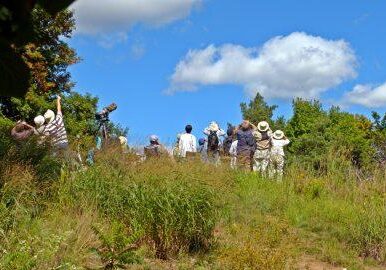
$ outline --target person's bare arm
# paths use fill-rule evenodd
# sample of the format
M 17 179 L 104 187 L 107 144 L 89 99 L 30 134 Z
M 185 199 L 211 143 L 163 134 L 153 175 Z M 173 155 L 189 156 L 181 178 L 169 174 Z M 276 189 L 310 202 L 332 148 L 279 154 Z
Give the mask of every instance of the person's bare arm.
M 57 113 L 60 114 L 58 113 L 62 114 L 61 105 L 61 98 L 58 94 L 57 101 Z

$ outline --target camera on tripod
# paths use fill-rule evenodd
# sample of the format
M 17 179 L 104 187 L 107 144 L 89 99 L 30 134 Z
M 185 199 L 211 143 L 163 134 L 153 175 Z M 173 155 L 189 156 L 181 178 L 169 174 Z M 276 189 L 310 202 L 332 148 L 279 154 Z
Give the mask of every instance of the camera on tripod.
M 99 112 L 98 111 L 95 115 L 96 120 L 100 122 L 108 122 L 109 120 L 109 114 L 115 110 L 117 109 L 117 105 L 115 103 L 111 103 L 110 105 L 104 108 Z

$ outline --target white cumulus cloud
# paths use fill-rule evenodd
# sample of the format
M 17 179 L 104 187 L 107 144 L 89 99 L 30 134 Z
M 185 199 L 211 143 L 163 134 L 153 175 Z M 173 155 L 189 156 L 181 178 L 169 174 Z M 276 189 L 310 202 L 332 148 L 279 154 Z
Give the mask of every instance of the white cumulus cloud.
M 351 78 L 356 77 L 356 69 L 357 63 L 355 54 L 349 44 L 343 40 L 329 40 L 299 32 L 295 32 L 287 36 L 278 36 L 271 39 L 260 47 L 247 48 L 239 45 L 229 44 L 218 46 L 211 45 L 203 49 L 197 50 L 190 50 L 187 54 L 177 65 L 171 79 L 171 85 L 167 92 L 171 93 L 179 91 L 194 91 L 201 85 L 237 84 L 243 86 L 249 95 L 254 96 L 258 90 L 264 97 L 282 98 L 303 97 L 307 98 L 316 97 L 321 93 Z
M 153 25 L 163 25 L 188 16 L 192 9 L 199 4 L 203 0 L 104 0 L 78 0 L 69 7 L 75 11 L 75 15 L 78 33 L 89 34 L 101 34 L 112 32 L 124 32 L 129 30 L 135 23 L 143 23 Z
M 346 103 L 360 105 L 370 108 L 377 108 L 381 107 L 386 106 L 386 82 L 382 84 L 377 86 L 369 85 L 356 85 L 353 90 L 345 94 L 345 98 L 343 102 Z

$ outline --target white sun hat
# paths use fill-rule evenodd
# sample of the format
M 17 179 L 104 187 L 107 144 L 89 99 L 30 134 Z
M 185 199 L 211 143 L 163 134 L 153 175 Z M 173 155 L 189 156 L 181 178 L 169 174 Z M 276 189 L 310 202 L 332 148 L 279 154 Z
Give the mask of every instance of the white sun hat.
M 159 140 L 158 136 L 156 135 L 151 135 L 150 138 L 150 142 L 158 142 Z
M 284 137 L 284 132 L 280 130 L 276 130 L 273 135 L 273 138 L 279 140 L 283 139 Z
M 124 146 L 126 146 L 128 142 L 127 138 L 123 136 L 119 136 L 119 140 L 121 145 Z
M 212 121 L 209 126 L 208 129 L 210 131 L 218 131 L 219 129 L 219 128 L 218 124 L 214 121 Z
M 55 113 L 53 111 L 49 109 L 49 111 L 48 109 L 44 115 L 44 117 L 47 123 L 49 123 L 53 121 L 55 117 Z
M 41 127 L 44 123 L 45 122 L 45 118 L 41 115 L 39 115 L 34 118 L 34 122 L 37 128 Z
M 268 122 L 264 121 L 262 121 L 258 123 L 257 129 L 261 132 L 265 132 L 269 130 L 269 126 Z

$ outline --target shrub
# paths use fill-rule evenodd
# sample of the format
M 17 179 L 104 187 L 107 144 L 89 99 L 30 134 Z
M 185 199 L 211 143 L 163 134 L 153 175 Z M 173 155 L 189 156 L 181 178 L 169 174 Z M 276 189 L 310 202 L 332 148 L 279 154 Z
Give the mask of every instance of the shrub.
M 133 252 L 139 247 L 136 243 L 138 236 L 136 235 L 130 235 L 130 234 L 124 224 L 115 221 L 109 224 L 108 230 L 104 230 L 97 226 L 92 226 L 94 232 L 98 237 L 101 242 L 100 246 L 96 250 L 104 264 L 104 269 L 113 269 L 120 268 L 124 269 L 127 264 L 139 263 L 142 260 Z

